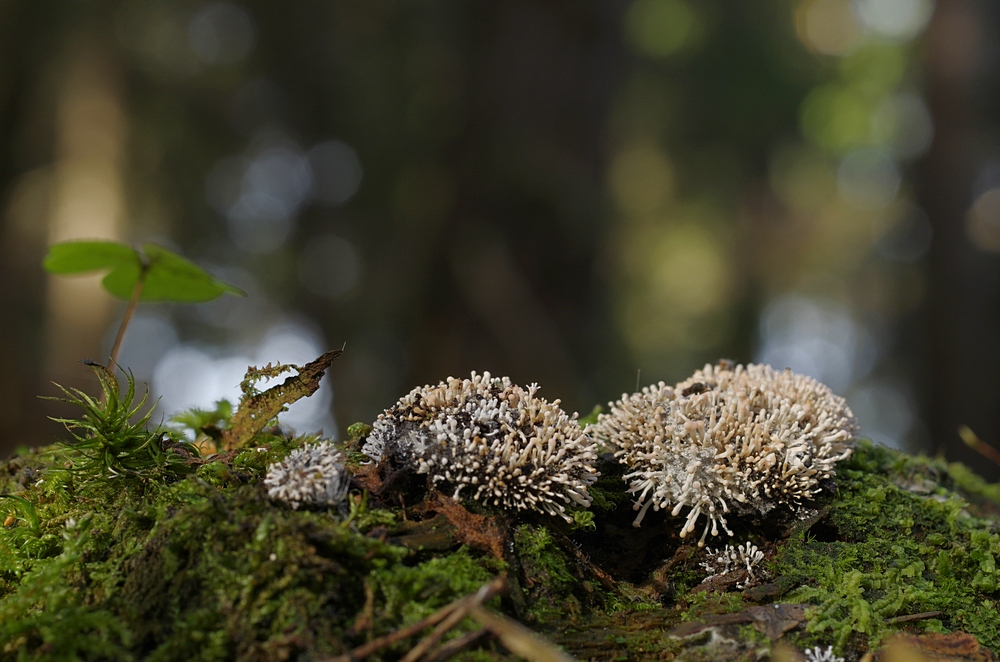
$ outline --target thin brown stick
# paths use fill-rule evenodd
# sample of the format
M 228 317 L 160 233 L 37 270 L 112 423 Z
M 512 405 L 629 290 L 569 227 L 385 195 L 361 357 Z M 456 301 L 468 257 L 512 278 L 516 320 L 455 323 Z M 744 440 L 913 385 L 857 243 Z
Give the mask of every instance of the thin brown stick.
M 412 625 L 393 632 L 373 640 L 366 644 L 357 647 L 346 654 L 329 659 L 325 662 L 350 662 L 362 659 L 380 650 L 417 634 L 423 630 L 436 624 L 448 616 L 455 608 L 454 603 L 450 603 L 433 614 Z
M 521 624 L 503 615 L 491 611 L 481 606 L 476 606 L 470 610 L 469 615 L 476 621 L 496 635 L 502 645 L 512 653 L 531 662 L 574 662 L 574 659 L 553 643 Z
M 349 628 L 348 632 L 355 635 L 367 630 L 371 630 L 374 624 L 374 601 L 375 599 L 374 590 L 366 577 L 363 582 L 365 593 L 365 602 L 361 612 L 353 625 Z
M 482 586 L 474 595 L 464 597 L 456 607 L 444 620 L 440 622 L 434 630 L 422 640 L 402 658 L 401 662 L 415 662 L 440 641 L 446 633 L 465 619 L 470 610 L 479 606 L 494 595 L 492 583 Z M 504 581 L 500 579 L 495 581 Z
M 458 638 L 450 640 L 425 657 L 423 662 L 443 662 L 466 649 L 478 643 L 484 639 L 495 635 L 487 629 L 483 629 L 472 631 Z
M 117 333 L 115 341 L 110 353 L 109 366 L 113 367 L 117 362 L 119 351 L 127 328 L 133 316 L 143 290 L 145 275 L 145 268 L 141 268 L 140 273 L 135 285 L 130 299 Z
M 431 615 L 414 624 L 378 638 L 366 644 L 357 647 L 346 654 L 332 658 L 328 658 L 325 662 L 351 662 L 362 659 L 380 650 L 417 634 L 427 628 L 438 624 L 467 601 L 478 599 L 480 604 L 488 600 L 506 589 L 506 582 L 502 577 L 498 577 L 482 587 L 473 595 L 460 598 L 443 607 Z
M 1000 451 L 999 451 L 981 439 L 967 425 L 963 425 L 958 428 L 958 434 L 966 444 L 996 464 L 1000 466 Z
M 943 612 L 939 611 L 929 611 L 920 613 L 901 616 L 890 618 L 886 620 L 886 624 L 890 625 L 932 618 L 942 615 Z
M 464 600 L 444 620 L 440 622 L 430 634 L 425 637 L 402 658 L 401 662 L 416 662 L 428 651 L 434 646 L 453 628 L 466 618 L 470 610 L 474 604 Z

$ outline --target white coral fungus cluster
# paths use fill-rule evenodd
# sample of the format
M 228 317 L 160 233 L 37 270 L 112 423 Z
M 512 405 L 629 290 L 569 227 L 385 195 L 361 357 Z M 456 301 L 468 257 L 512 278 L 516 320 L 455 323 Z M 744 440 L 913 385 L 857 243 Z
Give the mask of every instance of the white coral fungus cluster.
M 832 646 L 828 646 L 825 650 L 820 648 L 819 645 L 810 649 L 806 649 L 804 652 L 806 662 L 844 662 L 844 657 L 836 656 L 833 652 Z
M 737 588 L 745 588 L 748 584 L 756 579 L 753 569 L 764 557 L 764 553 L 753 544 L 748 542 L 737 547 L 727 544 L 725 548 L 717 551 L 708 547 L 706 561 L 698 564 L 710 574 L 703 583 L 721 575 L 727 574 L 745 566 L 747 573 L 747 579 L 737 584 Z
M 336 505 L 344 499 L 350 484 L 350 476 L 344 465 L 346 455 L 329 442 L 322 442 L 318 444 L 309 444 L 302 448 L 293 451 L 281 462 L 270 465 L 264 481 L 271 499 L 283 502 L 297 510 L 302 505 L 316 505 L 327 506 Z
M 481 375 L 473 373 L 470 379 L 449 378 L 441 384 L 414 389 L 379 417 L 361 451 L 377 462 L 389 459 L 399 466 L 415 468 L 418 473 L 427 474 L 433 483 L 447 485 L 455 499 L 463 497 L 506 509 L 533 510 L 572 520 L 566 513 L 566 505 L 590 506 L 591 498 L 586 490 L 600 475 L 594 468 L 597 446 L 583 431 L 575 419 L 560 408 L 558 399 L 551 403 L 536 396 L 538 385 L 532 384 L 526 389 L 512 383 L 508 377 L 494 378 L 487 371 Z
M 778 504 L 797 505 L 818 493 L 820 481 L 833 476 L 835 463 L 849 457 L 858 425 L 844 400 L 813 379 L 785 370 L 779 372 L 766 365 L 735 366 L 726 360 L 716 366 L 708 365 L 673 388 L 660 383 L 616 401 L 592 430 L 596 438 L 610 445 L 621 462 L 631 470 L 623 477 L 630 482 L 630 493 L 637 494 L 635 527 L 639 525 L 648 509 L 670 509 L 674 517 L 689 507 L 681 538 L 693 532 L 701 514 L 708 518 L 698 545 L 703 545 L 707 534 L 718 535 L 719 525 L 731 536 L 725 514 L 765 513 Z

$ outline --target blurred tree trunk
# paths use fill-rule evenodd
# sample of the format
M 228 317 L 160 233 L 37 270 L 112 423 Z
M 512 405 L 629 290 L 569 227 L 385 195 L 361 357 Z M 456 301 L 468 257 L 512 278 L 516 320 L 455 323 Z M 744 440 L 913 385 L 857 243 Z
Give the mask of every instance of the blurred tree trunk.
M 920 195 L 934 227 L 929 295 L 931 368 L 928 418 L 936 450 L 951 459 L 965 462 L 987 477 L 996 480 L 1000 469 L 963 444 L 957 433 L 958 426 L 967 425 L 989 444 L 1000 445 L 1000 318 L 1000 259 L 973 246 L 966 233 L 965 218 L 973 200 L 976 174 L 987 155 L 982 153 L 986 130 L 993 128 L 984 125 L 981 105 L 986 77 L 981 77 L 987 45 L 996 43 L 998 33 L 984 4 L 975 0 L 939 0 L 926 37 L 926 67 L 928 99 L 936 127 L 935 139 L 920 172 Z
M 46 208 L 51 192 L 41 168 L 48 158 L 30 159 L 27 153 L 46 150 L 45 141 L 33 141 L 25 125 L 34 126 L 45 119 L 29 112 L 27 99 L 37 99 L 44 75 L 45 56 L 61 32 L 55 28 L 57 7 L 41 3 L 1 3 L 0 9 L 0 169 L 0 331 L 0 456 L 7 456 L 17 445 L 36 445 L 49 442 L 56 426 L 45 418 L 44 403 L 37 398 L 44 381 L 38 371 L 42 353 L 42 334 L 45 303 L 44 280 L 39 267 L 40 251 L 44 249 L 45 226 L 35 223 L 37 209 Z

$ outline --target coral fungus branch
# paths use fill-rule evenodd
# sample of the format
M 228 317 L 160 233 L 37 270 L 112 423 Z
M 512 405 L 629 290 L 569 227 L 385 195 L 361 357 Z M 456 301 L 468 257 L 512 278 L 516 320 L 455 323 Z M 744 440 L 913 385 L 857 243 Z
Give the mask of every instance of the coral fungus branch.
M 717 536 L 720 528 L 731 536 L 726 517 L 730 514 L 765 513 L 779 504 L 796 505 L 813 497 L 820 489 L 820 481 L 833 475 L 834 465 L 848 457 L 859 427 L 845 401 L 811 378 L 761 365 L 736 366 L 725 360 L 717 366 L 708 365 L 672 388 L 661 382 L 612 403 L 609 414 L 601 414 L 592 434 L 612 447 L 618 460 L 630 470 L 622 477 L 630 482 L 629 493 L 637 495 L 635 526 L 639 526 L 648 509 L 668 509 L 674 517 L 689 509 L 679 535 L 682 539 L 696 532 L 701 516 L 706 518 L 698 544 L 703 546 L 708 535 Z

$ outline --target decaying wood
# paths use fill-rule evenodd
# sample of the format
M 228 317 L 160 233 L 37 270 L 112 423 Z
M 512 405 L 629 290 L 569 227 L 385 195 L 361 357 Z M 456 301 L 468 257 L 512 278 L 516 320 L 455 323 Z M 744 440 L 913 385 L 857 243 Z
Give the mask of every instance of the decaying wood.
M 982 646 L 973 635 L 962 632 L 954 632 L 946 634 L 933 633 L 917 635 L 903 634 L 897 635 L 888 641 L 885 647 L 875 653 L 873 659 L 878 662 L 997 662 L 997 658 L 991 650 Z
M 555 529 L 551 529 L 552 535 L 560 544 L 563 549 L 569 553 L 583 570 L 598 580 L 602 587 L 608 590 L 616 590 L 617 584 L 611 575 L 592 562 L 588 556 L 582 552 L 572 540 L 562 532 Z
M 230 427 L 222 431 L 220 447 L 225 450 L 233 450 L 241 447 L 256 435 L 287 406 L 304 397 L 308 397 L 317 391 L 322 378 L 334 360 L 342 354 L 344 350 L 332 350 L 300 368 L 293 366 L 266 366 L 260 369 L 252 368 L 248 370 L 246 378 L 241 386 L 244 392 L 244 396 L 237 411 L 232 417 Z M 289 370 L 296 370 L 297 374 L 286 378 L 283 382 L 260 393 L 251 393 L 251 383 L 254 379 L 274 377 Z
M 676 638 L 684 638 L 692 636 L 712 627 L 733 624 L 752 624 L 759 631 L 774 641 L 806 620 L 805 612 L 809 605 L 801 604 L 772 604 L 774 605 L 754 606 L 737 613 L 713 616 L 703 620 L 684 623 L 670 630 L 669 636 Z
M 408 520 L 401 523 L 392 530 L 393 535 L 386 538 L 387 542 L 414 550 L 433 551 L 444 551 L 455 547 L 460 543 L 457 537 L 457 529 L 444 514 L 439 513 L 432 517 L 418 521 Z
M 455 540 L 478 550 L 487 552 L 499 559 L 504 559 L 504 550 L 506 546 L 508 527 L 499 515 L 492 517 L 471 513 L 457 501 L 435 490 L 425 501 L 423 505 L 427 510 L 434 511 L 444 515 L 455 528 Z

